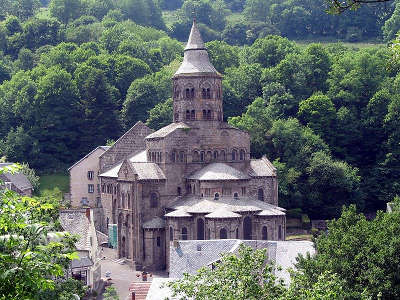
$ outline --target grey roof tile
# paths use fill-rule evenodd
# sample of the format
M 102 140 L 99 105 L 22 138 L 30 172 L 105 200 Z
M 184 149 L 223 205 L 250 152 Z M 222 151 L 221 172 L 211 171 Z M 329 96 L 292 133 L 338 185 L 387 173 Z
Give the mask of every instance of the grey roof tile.
M 71 268 L 77 268 L 88 267 L 93 266 L 93 264 L 92 260 L 88 257 L 82 257 L 79 259 L 75 259 L 71 261 Z
M 250 179 L 250 177 L 238 170 L 226 164 L 222 163 L 211 163 L 187 177 L 189 179 L 202 180 L 206 181 L 223 180 L 246 180 Z
M 2 174 L 2 179 L 3 181 L 7 181 L 12 183 L 21 191 L 27 190 L 28 189 L 32 189 L 33 187 L 29 180 L 28 180 L 27 176 L 20 172 L 14 173 L 12 173 L 6 172 Z M 13 163 L 0 163 L 0 168 L 8 167 L 9 166 L 13 165 Z
M 250 162 L 249 175 L 253 177 L 269 177 L 276 176 L 276 169 L 269 160 L 265 157 L 264 157 L 260 159 L 252 159 Z
M 225 208 L 219 208 L 213 212 L 209 214 L 205 215 L 205 218 L 215 219 L 228 218 L 236 218 L 241 217 L 241 215 L 233 212 Z
M 191 127 L 182 122 L 175 122 L 166 126 L 151 134 L 146 137 L 146 139 L 161 138 L 165 137 L 171 133 L 178 129 L 187 129 Z
M 68 172 L 70 170 L 84 160 L 88 157 L 94 152 L 98 149 L 100 149 L 104 151 L 103 153 L 109 149 L 111 147 L 107 146 L 98 146 L 82 158 L 73 164 L 72 166 L 68 168 Z
M 69 233 L 79 235 L 79 239 L 75 245 L 78 250 L 83 250 L 90 251 L 91 247 L 89 237 L 89 226 L 90 226 L 88 218 L 87 218 L 85 209 L 73 209 L 69 210 L 60 210 L 60 218 L 59 216 L 60 223 L 63 229 Z
M 142 226 L 145 229 L 158 229 L 165 228 L 165 220 L 161 219 L 160 217 L 156 216 L 148 221 L 144 222 Z
M 132 163 L 132 165 L 134 169 L 138 176 L 139 181 L 140 180 L 165 180 L 166 178 L 164 173 L 160 167 L 155 163 Z

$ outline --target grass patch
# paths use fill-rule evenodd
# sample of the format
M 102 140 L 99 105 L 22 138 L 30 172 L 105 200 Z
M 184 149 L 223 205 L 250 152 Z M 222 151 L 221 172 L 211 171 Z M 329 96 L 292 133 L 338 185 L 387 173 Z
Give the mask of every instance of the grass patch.
M 286 236 L 286 240 L 288 241 L 292 240 L 296 241 L 297 239 L 297 241 L 304 240 L 311 241 L 312 239 L 312 235 L 310 234 L 304 234 L 300 235 L 296 235 Z
M 40 193 L 42 194 L 47 191 L 51 191 L 55 188 L 57 188 L 63 192 L 64 193 L 68 193 L 69 191 L 69 176 L 64 174 L 53 174 L 51 175 L 44 175 L 40 177 Z

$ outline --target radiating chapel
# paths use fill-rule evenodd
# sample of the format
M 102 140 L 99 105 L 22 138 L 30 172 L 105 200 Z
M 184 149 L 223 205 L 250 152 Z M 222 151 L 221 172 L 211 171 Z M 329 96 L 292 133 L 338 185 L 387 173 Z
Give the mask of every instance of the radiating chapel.
M 173 123 L 154 132 L 140 121 L 127 132 L 99 158 L 100 170 L 101 200 L 104 216 L 103 232 L 111 224 L 118 224 L 118 255 L 132 260 L 138 270 L 142 267 L 155 270 L 169 267 L 168 255 L 170 247 L 177 246 L 176 240 L 236 239 L 253 240 L 284 240 L 286 224 L 284 209 L 278 207 L 278 186 L 276 170 L 267 158 L 251 159 L 249 134 L 230 125 L 223 121 L 222 77 L 210 62 L 208 53 L 197 26 L 194 21 L 184 53 L 184 60 L 172 79 L 173 83 Z

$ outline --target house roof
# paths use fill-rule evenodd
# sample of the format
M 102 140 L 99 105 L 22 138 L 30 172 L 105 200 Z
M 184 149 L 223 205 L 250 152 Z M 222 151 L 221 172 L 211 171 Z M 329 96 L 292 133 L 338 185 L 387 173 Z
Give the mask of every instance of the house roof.
M 163 138 L 178 129 L 187 129 L 191 127 L 182 122 L 175 122 L 166 126 L 151 134 L 146 137 L 146 139 Z
M 60 218 L 59 216 L 60 223 L 63 229 L 69 233 L 79 235 L 79 240 L 75 244 L 77 250 L 82 251 L 90 251 L 91 250 L 89 231 L 90 223 L 86 215 L 86 209 L 72 209 L 70 210 L 60 210 Z
M 264 157 L 260 159 L 254 159 L 250 160 L 250 162 L 249 175 L 253 177 L 271 177 L 276 176 L 276 169 L 269 160 L 265 157 Z
M 211 197 L 201 197 L 191 195 L 193 196 L 180 197 L 168 207 L 176 211 L 165 214 L 165 217 L 186 217 L 192 214 L 211 214 L 211 217 L 221 218 L 225 217 L 238 217 L 237 214 L 243 212 L 254 212 L 259 214 L 262 216 L 281 216 L 285 215 L 285 209 L 273 205 L 262 201 L 256 200 L 251 197 L 243 197 L 235 198 L 231 196 L 229 197 L 222 196 L 217 200 Z
M 93 261 L 88 257 L 82 257 L 79 259 L 73 259 L 71 262 L 71 267 L 72 269 L 77 268 L 88 267 L 93 266 Z
M 4 181 L 6 181 L 10 182 L 15 185 L 15 187 L 21 191 L 27 190 L 28 189 L 32 189 L 33 187 L 26 175 L 20 172 L 12 173 L 6 171 L 6 172 L 1 175 L 0 175 Z M 13 163 L 0 163 L 0 168 L 8 167 L 9 166 L 13 165 Z
M 212 163 L 199 170 L 195 172 L 187 177 L 188 179 L 192 179 L 205 181 L 224 180 L 245 180 L 250 179 L 250 177 L 238 170 L 226 164 L 222 163 Z
M 148 221 L 144 222 L 142 226 L 145 229 L 160 229 L 165 228 L 165 220 L 161 219 L 161 218 L 156 216 Z
M 241 217 L 241 215 L 233 212 L 225 208 L 219 208 L 213 212 L 209 214 L 205 215 L 205 218 L 215 219 L 228 218 L 236 218 Z
M 196 74 L 201 73 L 214 74 L 220 76 L 220 75 L 215 68 L 211 63 L 204 43 L 197 25 L 196 21 L 194 21 L 192 27 L 191 31 L 184 53 L 184 59 L 181 65 L 174 75 Z
M 181 278 L 184 273 L 194 274 L 200 267 L 208 266 L 221 258 L 221 254 L 226 253 L 237 253 L 241 244 L 252 247 L 254 249 L 267 249 L 268 256 L 268 260 L 273 262 L 283 270 L 274 270 L 277 277 L 283 279 L 286 283 L 290 282 L 289 268 L 294 268 L 298 254 L 305 255 L 308 251 L 312 256 L 315 252 L 312 242 L 306 241 L 271 241 L 249 240 L 221 239 L 219 240 L 191 240 L 179 241 L 178 247 L 170 247 L 170 277 L 177 278 Z
M 98 149 L 104 150 L 103 151 L 103 153 L 109 149 L 111 147 L 109 146 L 98 146 L 78 161 L 74 163 L 71 167 L 68 168 L 68 172 L 70 170 L 78 164 L 84 160 L 92 154 Z
M 139 180 L 165 180 L 166 178 L 163 171 L 162 170 L 156 163 L 132 163 L 133 168 L 137 174 Z

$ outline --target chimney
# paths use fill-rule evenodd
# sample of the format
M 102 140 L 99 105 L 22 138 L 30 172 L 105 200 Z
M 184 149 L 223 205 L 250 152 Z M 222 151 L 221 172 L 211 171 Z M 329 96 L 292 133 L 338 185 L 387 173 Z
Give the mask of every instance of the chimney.
M 91 221 L 90 216 L 90 208 L 86 208 L 86 217 L 88 218 L 89 222 Z

